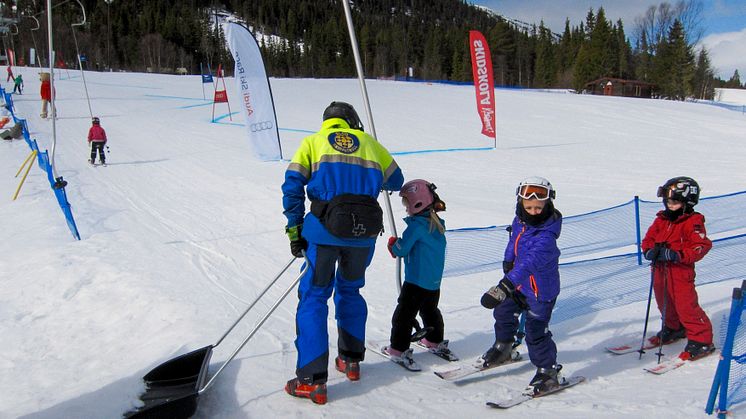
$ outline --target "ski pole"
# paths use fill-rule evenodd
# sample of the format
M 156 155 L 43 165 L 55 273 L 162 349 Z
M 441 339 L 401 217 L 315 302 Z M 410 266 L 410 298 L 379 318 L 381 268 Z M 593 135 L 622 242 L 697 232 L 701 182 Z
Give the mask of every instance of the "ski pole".
M 661 331 L 663 332 L 666 326 L 665 323 L 668 295 L 668 286 L 667 288 L 668 274 L 667 270 L 668 266 L 667 261 L 662 267 L 663 272 L 664 286 L 663 306 L 661 318 L 662 324 Z M 658 364 L 660 364 L 661 357 L 663 356 L 662 350 L 663 342 L 663 334 L 662 332 L 659 341 L 659 350 L 657 354 L 658 356 Z
M 642 355 L 645 353 L 644 349 L 646 338 L 646 334 L 648 326 L 649 316 L 652 298 L 655 274 L 655 264 L 654 262 L 650 264 L 651 275 L 649 293 L 647 304 L 644 326 L 642 338 L 641 346 L 639 350 L 639 355 L 638 359 L 641 359 Z

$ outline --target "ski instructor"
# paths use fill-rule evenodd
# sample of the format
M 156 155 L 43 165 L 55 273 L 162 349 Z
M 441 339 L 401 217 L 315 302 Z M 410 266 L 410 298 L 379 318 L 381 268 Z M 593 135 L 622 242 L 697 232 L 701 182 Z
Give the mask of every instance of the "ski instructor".
M 359 363 L 364 358 L 365 327 L 367 316 L 366 302 L 359 292 L 365 282 L 365 271 L 373 257 L 376 238 L 383 229 L 383 213 L 376 199 L 382 189 L 398 191 L 403 183 L 403 174 L 391 155 L 376 139 L 364 132 L 363 126 L 354 108 L 345 102 L 332 102 L 324 111 L 321 129 L 316 133 L 304 138 L 287 169 L 282 187 L 284 213 L 288 221 L 286 228 L 292 254 L 302 258 L 304 251 L 311 265 L 309 270 L 300 280 L 296 318 L 296 346 L 298 353 L 296 377 L 286 382 L 285 391 L 292 396 L 311 399 L 316 404 L 327 403 L 328 333 L 327 327 L 328 307 L 327 302 L 333 292 L 338 330 L 338 354 L 334 366 L 352 381 L 360 379 Z M 306 190 L 311 203 L 310 212 L 305 211 Z

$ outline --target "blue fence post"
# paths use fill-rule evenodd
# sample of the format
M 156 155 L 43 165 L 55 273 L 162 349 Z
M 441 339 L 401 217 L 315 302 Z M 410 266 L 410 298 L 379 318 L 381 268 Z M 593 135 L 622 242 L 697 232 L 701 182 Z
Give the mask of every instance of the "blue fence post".
M 639 196 L 635 196 L 634 199 L 635 215 L 636 231 L 636 235 L 637 255 L 638 265 L 641 266 L 642 264 L 641 238 L 640 214 L 639 201 Z
M 739 325 L 743 306 L 743 288 L 734 288 L 726 335 L 721 354 L 705 410 L 706 413 L 711 414 L 713 413 L 716 395 L 718 399 L 718 418 L 724 418 L 727 410 L 727 396 L 734 338 Z

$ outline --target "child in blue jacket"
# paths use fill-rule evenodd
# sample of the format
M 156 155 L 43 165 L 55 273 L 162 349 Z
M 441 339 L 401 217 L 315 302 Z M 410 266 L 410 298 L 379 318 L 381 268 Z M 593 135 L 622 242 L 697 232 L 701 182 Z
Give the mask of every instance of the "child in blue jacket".
M 438 305 L 440 294 L 440 287 L 444 266 L 446 241 L 445 234 L 445 223 L 436 213 L 445 210 L 445 204 L 434 191 L 436 186 L 424 180 L 418 179 L 405 183 L 399 193 L 408 215 L 404 220 L 407 225 L 401 238 L 391 237 L 388 244 L 388 248 L 392 255 L 404 258 L 405 268 L 405 278 L 392 319 L 392 326 L 390 344 L 381 350 L 393 360 L 409 369 L 418 369 L 412 357 L 410 341 L 413 326 L 419 313 L 425 328 L 432 328 L 419 343 L 437 352 L 449 354 L 448 341 L 444 339 L 444 324 Z

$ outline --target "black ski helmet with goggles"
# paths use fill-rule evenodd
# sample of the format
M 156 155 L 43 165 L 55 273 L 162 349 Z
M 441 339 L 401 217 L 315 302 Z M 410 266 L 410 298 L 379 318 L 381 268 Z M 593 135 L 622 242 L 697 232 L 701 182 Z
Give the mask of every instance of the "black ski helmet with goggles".
M 697 182 L 693 178 L 681 176 L 670 179 L 663 185 L 658 187 L 657 193 L 657 197 L 662 198 L 664 205 L 666 204 L 666 200 L 670 199 L 681 202 L 690 207 L 694 206 L 699 202 L 700 188 Z
M 352 129 L 364 131 L 363 125 L 355 109 L 349 103 L 333 101 L 324 111 L 322 120 L 326 120 L 334 118 L 339 118 L 345 120 Z

